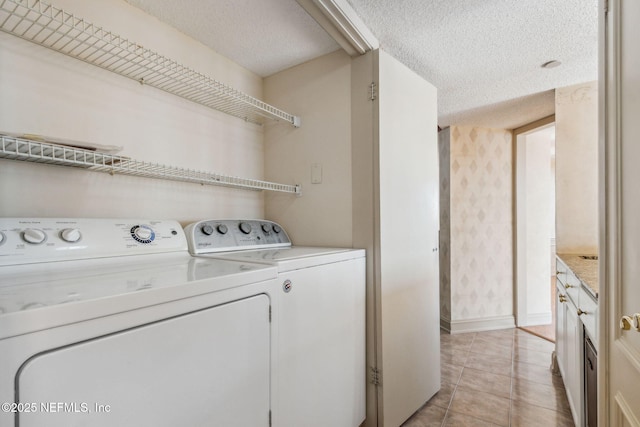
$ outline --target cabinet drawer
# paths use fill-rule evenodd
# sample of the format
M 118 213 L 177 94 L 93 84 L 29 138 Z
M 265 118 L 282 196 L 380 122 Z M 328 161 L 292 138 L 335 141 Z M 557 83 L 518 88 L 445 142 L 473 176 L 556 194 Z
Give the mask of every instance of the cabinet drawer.
M 584 312 L 579 316 L 588 334 L 593 341 L 597 341 L 597 327 L 598 305 L 591 295 L 584 288 L 580 287 L 579 290 L 579 295 L 578 312 Z

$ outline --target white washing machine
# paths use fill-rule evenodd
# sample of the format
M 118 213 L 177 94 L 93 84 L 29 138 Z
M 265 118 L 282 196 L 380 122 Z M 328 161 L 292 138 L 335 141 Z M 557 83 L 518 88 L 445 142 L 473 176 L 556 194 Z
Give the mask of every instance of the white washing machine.
M 366 379 L 365 356 L 365 251 L 360 249 L 305 247 L 293 246 L 285 231 L 278 224 L 264 220 L 207 220 L 191 224 L 185 228 L 191 254 L 206 259 L 220 259 L 276 266 L 278 270 L 279 295 L 278 320 L 278 367 L 275 379 L 277 386 L 277 400 L 274 413 L 274 426 L 285 427 L 357 427 L 365 420 L 365 393 Z
M 182 227 L 175 221 L 73 219 L 0 219 L 0 425 L 25 427 L 78 426 L 107 427 L 174 426 L 270 426 L 273 388 L 271 377 L 275 360 L 272 342 L 277 338 L 271 320 L 275 289 L 279 289 L 276 267 L 258 264 L 191 257 Z

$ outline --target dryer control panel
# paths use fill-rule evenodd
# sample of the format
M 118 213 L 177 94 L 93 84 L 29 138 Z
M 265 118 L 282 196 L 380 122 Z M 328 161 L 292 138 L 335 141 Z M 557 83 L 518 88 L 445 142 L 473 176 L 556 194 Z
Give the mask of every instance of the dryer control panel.
M 172 252 L 187 252 L 187 245 L 183 229 L 177 221 L 169 220 L 127 219 L 40 218 L 0 218 L 0 265 L 13 265 L 57 261 L 63 261 Z
M 266 220 L 205 220 L 190 224 L 185 229 L 190 253 L 193 255 L 251 249 L 264 249 L 291 246 L 291 241 L 282 227 L 277 223 Z

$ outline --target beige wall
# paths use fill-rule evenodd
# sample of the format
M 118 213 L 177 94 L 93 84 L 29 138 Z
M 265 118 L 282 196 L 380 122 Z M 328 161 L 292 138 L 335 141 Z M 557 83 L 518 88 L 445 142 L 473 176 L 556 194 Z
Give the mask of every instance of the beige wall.
M 597 254 L 598 242 L 598 91 L 597 81 L 556 89 L 556 241 L 558 253 Z
M 258 179 L 263 179 L 263 127 L 259 127 L 155 89 L 2 33 L 0 41 L 0 131 L 35 134 L 125 147 L 120 155 L 150 162 Z M 67 168 L 0 160 L 0 216 L 145 217 L 176 219 L 184 223 L 209 217 L 263 216 L 263 193 L 216 187 L 205 187 L 194 184 L 103 174 Z M 120 0 L 57 0 L 56 5 L 192 68 L 255 96 L 262 97 L 262 79 L 175 30 Z
M 265 100 L 284 109 L 302 117 L 302 126 L 296 129 L 281 123 L 265 125 L 265 179 L 277 182 L 302 184 L 302 195 L 298 197 L 273 193 L 265 195 L 266 217 L 283 225 L 296 245 L 303 245 L 352 247 L 351 130 L 351 58 L 342 51 L 337 51 L 268 77 L 264 83 Z M 321 168 L 321 183 L 311 183 L 313 164 Z
M 450 284 L 450 325 L 443 325 L 455 332 L 510 327 L 514 326 L 513 311 L 513 250 L 512 175 L 512 150 L 511 133 L 506 130 L 451 126 L 450 131 L 450 257 L 451 261 Z

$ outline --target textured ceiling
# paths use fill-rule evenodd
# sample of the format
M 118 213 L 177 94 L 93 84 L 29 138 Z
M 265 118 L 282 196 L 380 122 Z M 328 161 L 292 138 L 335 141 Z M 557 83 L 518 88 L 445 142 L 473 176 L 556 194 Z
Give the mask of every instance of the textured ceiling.
M 598 41 L 597 16 L 597 0 L 347 0 L 380 42 L 381 47 L 438 88 L 439 126 L 455 124 L 512 129 L 554 113 L 553 89 L 597 79 Z M 293 0 L 126 0 L 132 4 L 159 18 L 232 60 L 261 76 L 266 76 L 338 49 L 337 45 L 311 17 Z M 551 60 L 560 60 L 562 66 L 544 70 L 540 65 Z
M 439 126 L 454 124 L 477 124 L 471 122 L 484 120 L 503 121 L 509 129 L 525 124 L 527 120 L 539 118 L 527 113 L 529 102 L 532 108 L 553 112 L 553 101 L 543 93 L 555 88 L 597 79 L 598 43 L 597 0 L 396 0 L 349 0 L 354 9 L 380 41 L 381 47 L 439 88 Z M 517 98 L 522 100 L 522 121 L 508 118 Z M 559 60 L 563 64 L 556 68 L 544 69 L 539 66 L 549 60 Z M 485 119 L 473 111 L 483 111 L 485 115 L 491 112 L 492 105 L 503 111 Z
M 154 16 L 260 76 L 266 77 L 277 72 L 339 49 L 338 44 L 293 0 L 125 0 L 129 3 Z

